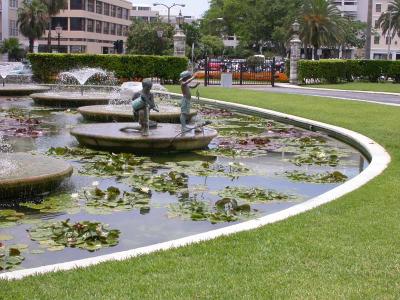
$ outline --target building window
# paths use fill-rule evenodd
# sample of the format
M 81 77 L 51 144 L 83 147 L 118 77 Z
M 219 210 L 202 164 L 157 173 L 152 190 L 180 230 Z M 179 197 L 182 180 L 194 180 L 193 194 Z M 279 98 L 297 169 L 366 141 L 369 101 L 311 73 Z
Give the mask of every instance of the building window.
M 70 9 L 73 10 L 84 10 L 85 8 L 85 0 L 70 0 Z
M 118 24 L 117 23 L 116 28 L 117 34 L 118 36 L 122 36 L 122 25 Z
M 85 53 L 86 51 L 86 46 L 82 45 L 71 45 L 70 48 L 70 53 Z
M 376 20 L 374 22 L 374 28 L 377 29 L 379 28 L 379 22 L 380 21 Z
M 128 30 L 128 26 L 123 26 L 122 30 L 123 36 L 128 36 L 128 32 L 129 34 Z
M 96 21 L 96 33 L 102 33 L 102 22 L 100 21 Z
M 122 8 L 121 7 L 117 7 L 117 16 L 118 18 L 122 18 Z
M 380 4 L 376 4 L 376 12 L 380 13 L 382 10 L 382 5 Z
M 94 12 L 94 0 L 87 0 L 87 11 L 92 12 Z
M 18 0 L 10 0 L 9 5 L 10 8 L 18 8 Z
M 103 33 L 105 34 L 109 34 L 109 24 L 111 23 L 105 22 L 103 24 Z
M 11 37 L 15 37 L 18 36 L 18 32 L 17 21 L 15 20 L 9 20 L 9 34 Z
M 96 13 L 101 14 L 103 13 L 103 2 L 99 1 L 96 1 Z
M 73 31 L 85 31 L 85 19 L 83 18 L 71 17 L 70 20 L 70 30 Z
M 110 33 L 111 35 L 115 35 L 116 33 L 116 24 L 112 23 L 110 25 Z
M 126 20 L 130 19 L 129 18 L 129 10 L 127 9 L 122 8 L 122 18 Z
M 87 19 L 87 31 L 90 32 L 94 32 L 94 20 L 90 19 Z
M 110 13 L 110 4 L 106 3 L 104 3 L 103 12 L 103 14 L 108 16 Z
M 138 10 L 143 11 L 150 11 L 150 7 L 138 7 Z
M 380 36 L 374 36 L 374 44 L 376 45 L 380 43 Z
M 59 25 L 61 26 L 63 30 L 67 31 L 68 29 L 68 18 L 66 17 L 54 17 L 52 18 L 51 19 L 51 29 L 54 30 Z
M 111 9 L 111 16 L 114 17 L 116 16 L 116 6 L 112 5 L 110 5 Z

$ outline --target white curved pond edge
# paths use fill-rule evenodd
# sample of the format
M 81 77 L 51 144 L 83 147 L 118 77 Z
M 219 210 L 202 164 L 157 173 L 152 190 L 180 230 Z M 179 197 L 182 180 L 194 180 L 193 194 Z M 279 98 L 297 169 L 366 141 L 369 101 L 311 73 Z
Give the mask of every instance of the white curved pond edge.
M 210 231 L 178 239 L 125 251 L 57 264 L 28 269 L 19 270 L 0 274 L 0 279 L 11 280 L 21 279 L 27 276 L 42 274 L 51 272 L 71 270 L 77 268 L 89 267 L 103 262 L 112 261 L 120 261 L 151 253 L 158 251 L 172 249 L 221 237 L 244 231 L 256 229 L 262 226 L 284 220 L 288 218 L 305 212 L 339 198 L 359 188 L 383 172 L 387 167 L 391 160 L 390 155 L 386 152 L 384 148 L 369 138 L 356 132 L 343 128 L 307 119 L 295 116 L 264 109 L 239 104 L 235 104 L 206 98 L 198 98 L 203 103 L 213 104 L 221 107 L 230 108 L 237 110 L 262 116 L 286 123 L 294 124 L 298 126 L 315 130 L 323 131 L 341 140 L 351 144 L 364 154 L 370 161 L 369 166 L 360 174 L 339 186 L 325 193 L 289 208 L 266 216 Z M 179 94 L 169 93 L 174 96 L 179 96 Z

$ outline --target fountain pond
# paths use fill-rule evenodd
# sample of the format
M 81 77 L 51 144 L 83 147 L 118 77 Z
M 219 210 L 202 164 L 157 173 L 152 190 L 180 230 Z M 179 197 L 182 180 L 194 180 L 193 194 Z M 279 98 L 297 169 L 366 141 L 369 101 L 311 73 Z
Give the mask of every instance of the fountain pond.
M 219 228 L 282 210 L 330 190 L 358 174 L 368 165 L 368 161 L 355 149 L 324 134 L 308 131 L 281 123 L 210 106 L 196 107 L 202 120 L 210 120 L 219 134 L 206 149 L 191 152 L 153 155 L 136 155 L 128 153 L 114 153 L 91 150 L 79 147 L 77 142 L 70 134 L 70 129 L 85 121 L 75 111 L 36 106 L 32 106 L 29 98 L 8 99 L 0 97 L 0 109 L 3 117 L 18 116 L 36 121 L 30 121 L 32 129 L 19 134 L 7 127 L 0 131 L 7 149 L 17 152 L 35 153 L 65 160 L 74 166 L 73 176 L 54 192 L 35 198 L 30 197 L 19 202 L 0 202 L 0 269 L 4 272 L 15 269 L 35 267 L 101 255 L 141 247 Z

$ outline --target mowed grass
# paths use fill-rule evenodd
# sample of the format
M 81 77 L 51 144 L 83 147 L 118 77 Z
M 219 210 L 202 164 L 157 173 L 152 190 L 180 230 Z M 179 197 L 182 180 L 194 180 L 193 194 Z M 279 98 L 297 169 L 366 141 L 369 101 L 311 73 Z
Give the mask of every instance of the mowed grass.
M 330 84 L 322 84 L 310 85 L 306 85 L 306 87 L 317 88 L 337 89 L 346 90 L 370 91 L 377 92 L 379 92 L 400 93 L 400 84 L 395 84 L 390 82 L 380 83 L 358 82 L 352 82 L 352 83 Z
M 373 104 L 294 95 L 274 94 L 243 90 L 215 88 L 200 88 L 201 96 L 272 109 L 345 127 L 359 132 L 376 140 L 390 152 L 392 159 L 390 166 L 383 174 L 365 186 L 333 202 L 290 219 L 255 230 L 186 247 L 152 254 L 122 262 L 111 262 L 88 268 L 33 277 L 13 282 L 0 282 L 0 298 L 10 299 L 233 299 L 303 298 L 320 299 L 354 298 L 359 299 L 394 299 L 400 296 L 400 108 Z M 173 91 L 178 91 L 177 87 L 171 87 Z

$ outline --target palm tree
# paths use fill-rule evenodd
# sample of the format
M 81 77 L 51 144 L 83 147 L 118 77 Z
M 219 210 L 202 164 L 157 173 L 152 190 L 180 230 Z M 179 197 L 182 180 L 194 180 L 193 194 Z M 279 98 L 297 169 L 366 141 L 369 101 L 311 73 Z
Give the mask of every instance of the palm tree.
M 47 8 L 49 20 L 48 21 L 48 52 L 51 52 L 51 18 L 56 15 L 63 9 L 67 6 L 67 0 L 41 0 L 43 4 L 45 4 Z
M 7 52 L 9 61 L 13 61 L 20 60 L 24 55 L 24 50 L 22 49 L 19 41 L 18 38 L 12 37 L 11 38 L 5 39 L 2 44 L 0 48 L 0 52 L 4 54 L 5 52 L 6 54 Z
M 321 46 L 331 46 L 339 44 L 343 36 L 342 29 L 342 23 L 343 19 L 340 12 L 336 6 L 326 0 L 306 0 L 300 10 L 300 15 L 299 19 L 301 27 L 300 32 L 300 37 L 306 47 L 311 46 L 314 48 L 314 55 Z
M 392 38 L 396 35 L 400 36 L 400 0 L 394 0 L 389 3 L 388 9 L 386 12 L 382 13 L 379 19 L 378 20 L 378 26 L 383 29 L 382 30 L 383 35 L 387 35 L 386 34 Z
M 34 43 L 35 39 L 39 38 L 44 34 L 45 30 L 48 20 L 48 16 L 47 7 L 39 0 L 24 0 L 21 7 L 18 10 L 18 22 L 20 31 L 24 36 L 28 38 L 29 42 L 29 52 L 33 52 Z

